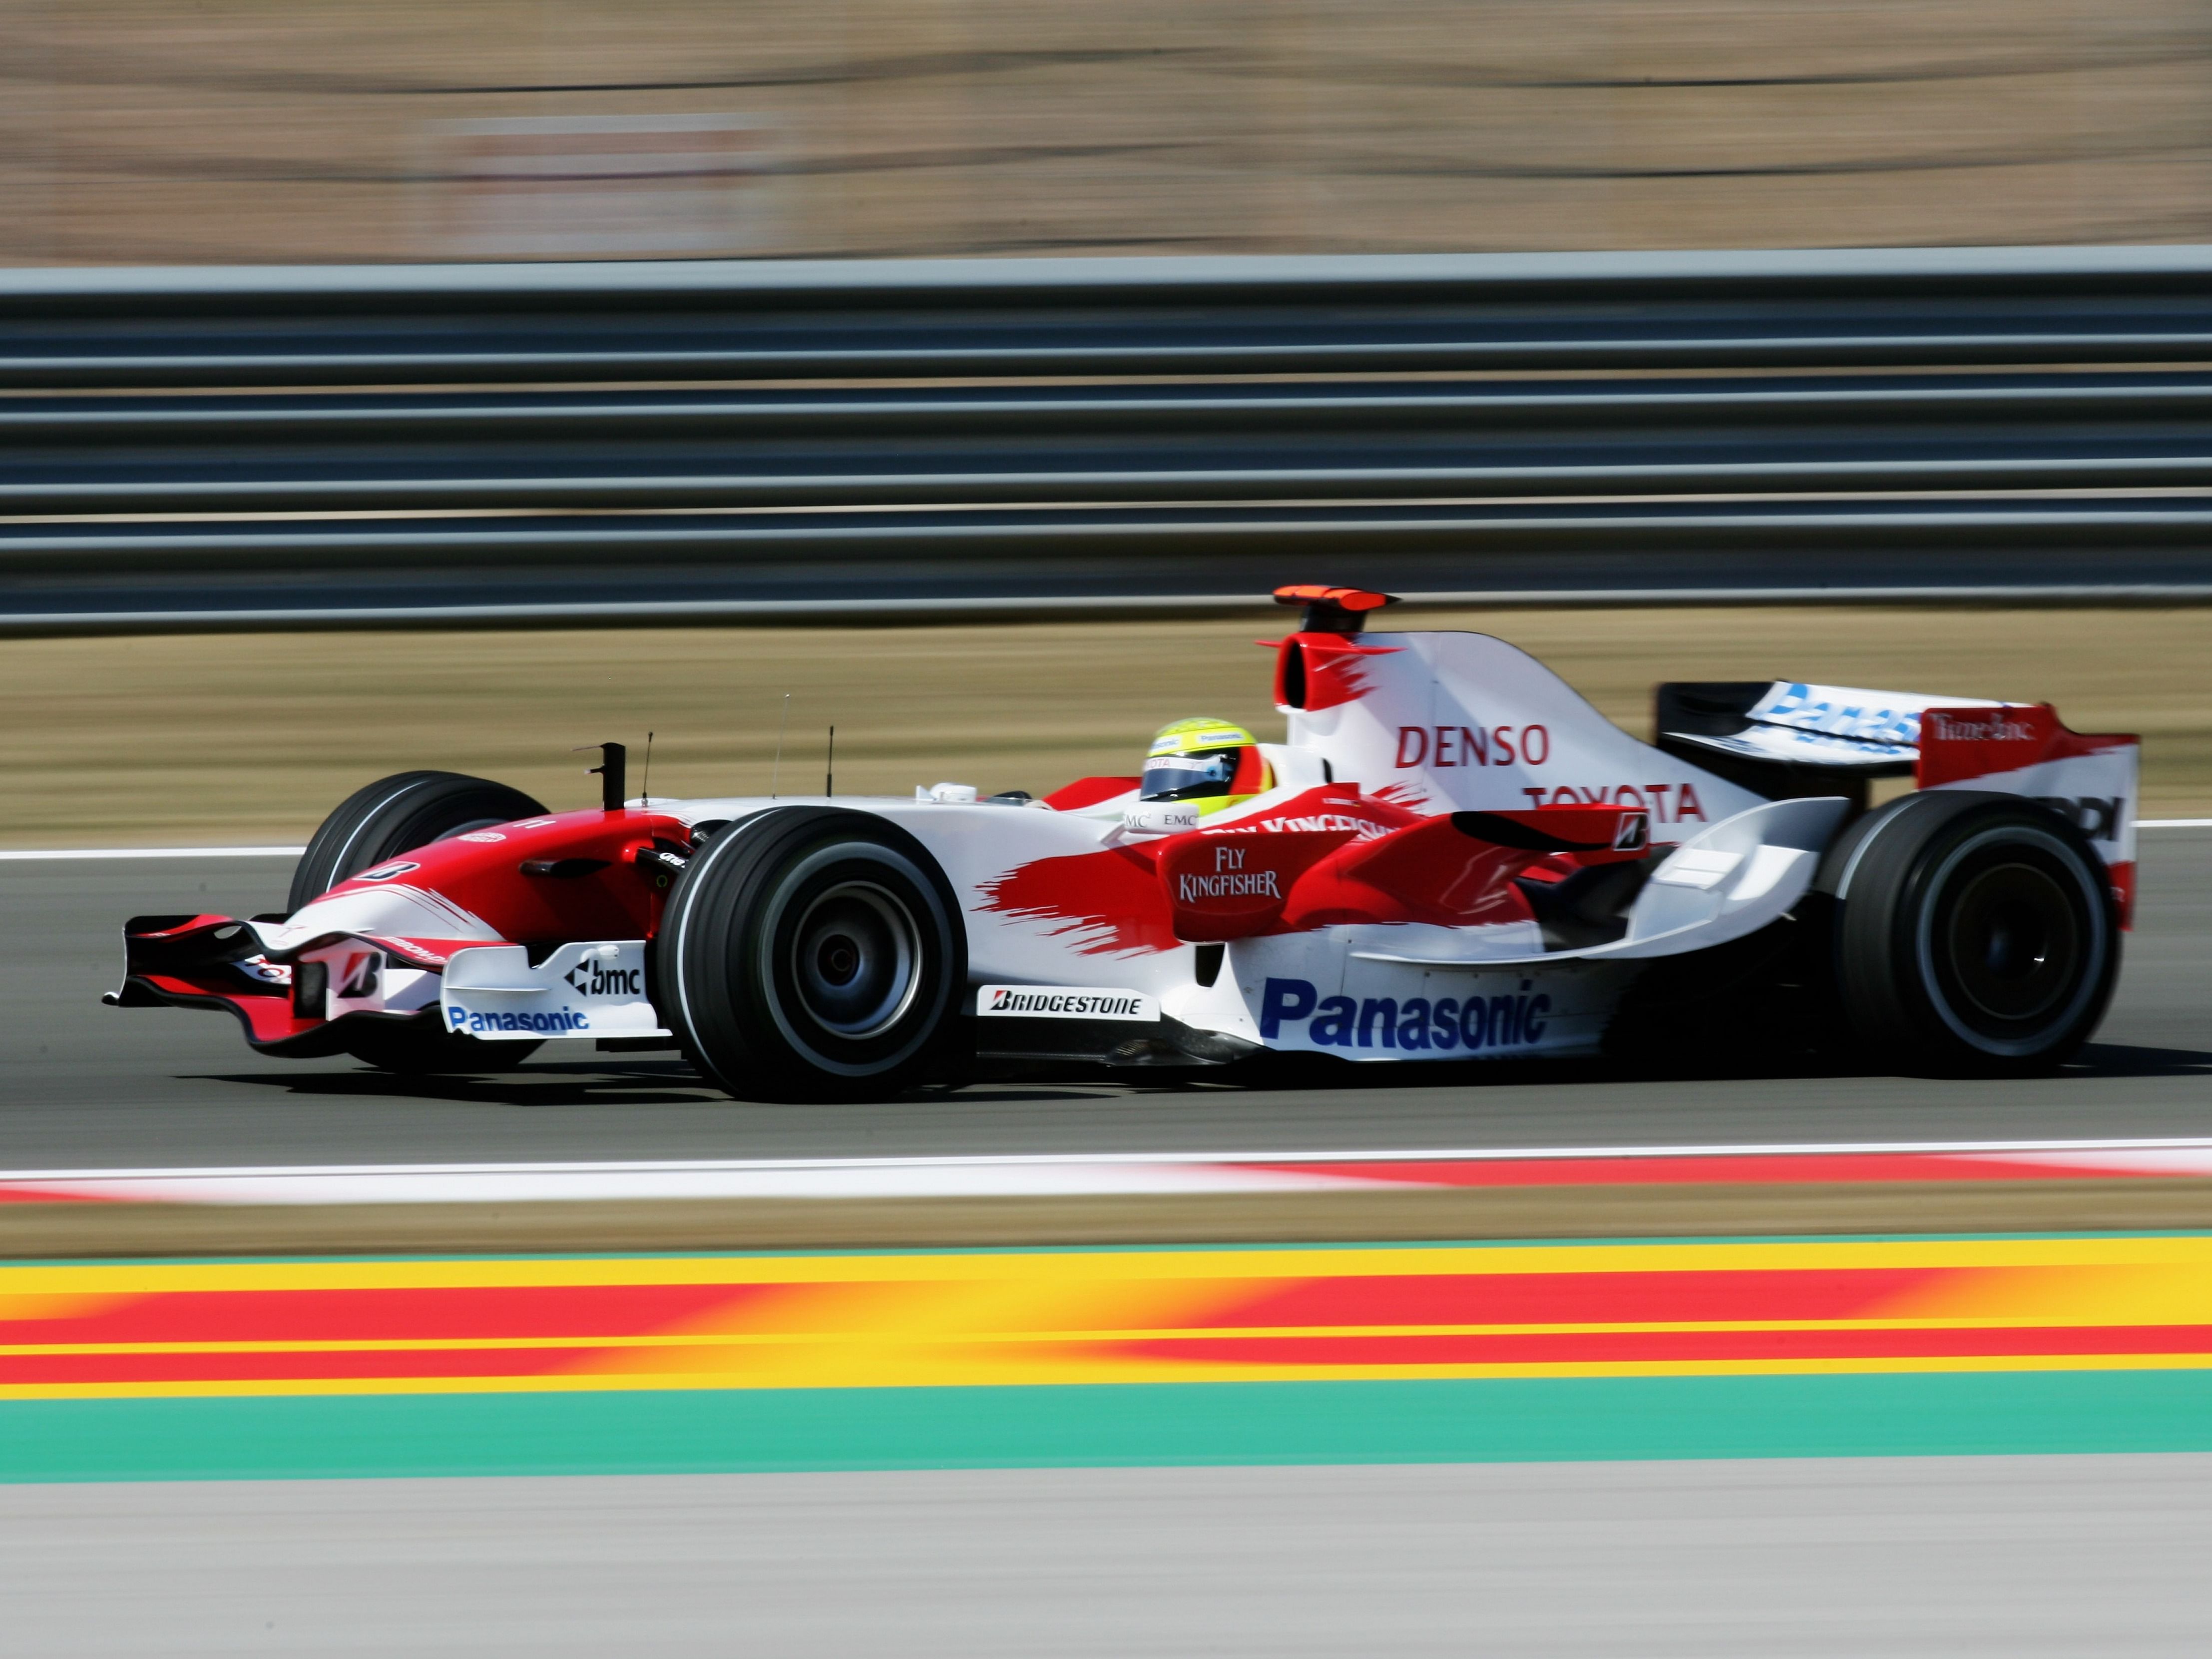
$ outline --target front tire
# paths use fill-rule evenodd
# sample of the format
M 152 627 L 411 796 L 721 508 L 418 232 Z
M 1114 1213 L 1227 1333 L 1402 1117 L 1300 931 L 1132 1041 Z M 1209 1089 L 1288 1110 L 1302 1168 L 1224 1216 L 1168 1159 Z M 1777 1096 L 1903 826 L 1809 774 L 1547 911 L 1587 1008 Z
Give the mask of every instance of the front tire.
M 662 1003 L 684 1049 L 708 1079 L 738 1099 L 804 1102 L 884 1098 L 941 1070 L 966 975 L 964 935 L 953 890 L 929 853 L 904 830 L 866 814 L 833 807 L 775 807 L 737 822 L 718 833 L 685 871 L 670 897 L 655 949 Z
M 2120 951 L 2118 909 L 2103 862 L 2073 824 L 2016 796 L 1959 790 L 1914 793 L 1872 816 L 1836 849 L 1834 957 L 1837 988 L 1851 1036 L 1900 1068 L 1955 1074 L 2021 1075 L 2054 1071 L 2081 1047 L 2102 1018 L 2117 980 Z
M 424 770 L 394 775 L 362 787 L 339 805 L 316 831 L 295 867 L 286 908 L 291 914 L 347 879 L 411 849 L 472 830 L 546 814 L 545 807 L 519 790 L 489 781 L 447 772 Z
M 526 793 L 495 781 L 441 771 L 423 770 L 395 775 L 359 789 L 331 813 L 312 838 L 295 870 L 286 912 L 292 915 L 343 881 L 408 851 L 471 830 L 544 815 L 547 809 Z M 415 1074 L 497 1070 L 520 1063 L 539 1045 L 531 1042 L 488 1044 L 447 1032 L 432 1021 L 413 1020 L 364 1024 L 349 1036 L 345 1052 L 379 1069 Z

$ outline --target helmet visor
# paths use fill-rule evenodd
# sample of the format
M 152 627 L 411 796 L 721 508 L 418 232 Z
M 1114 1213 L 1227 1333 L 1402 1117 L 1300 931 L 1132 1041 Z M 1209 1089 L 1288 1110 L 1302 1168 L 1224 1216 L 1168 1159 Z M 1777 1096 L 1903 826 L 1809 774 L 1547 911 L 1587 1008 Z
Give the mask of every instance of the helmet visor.
M 1156 756 L 1147 761 L 1140 785 L 1140 799 L 1149 801 L 1177 801 L 1221 797 L 1229 794 L 1238 765 L 1241 751 L 1232 749 L 1176 756 Z

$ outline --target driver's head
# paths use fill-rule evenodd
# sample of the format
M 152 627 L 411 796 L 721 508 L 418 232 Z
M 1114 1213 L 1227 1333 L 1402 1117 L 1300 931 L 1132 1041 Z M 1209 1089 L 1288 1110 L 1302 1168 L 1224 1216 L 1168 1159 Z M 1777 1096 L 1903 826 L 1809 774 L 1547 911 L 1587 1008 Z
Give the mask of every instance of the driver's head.
M 1178 720 L 1161 728 L 1151 745 L 1140 786 L 1140 797 L 1146 802 L 1191 802 L 1203 813 L 1217 811 L 1264 792 L 1272 786 L 1271 772 L 1253 736 L 1239 726 L 1218 720 L 1200 717 Z

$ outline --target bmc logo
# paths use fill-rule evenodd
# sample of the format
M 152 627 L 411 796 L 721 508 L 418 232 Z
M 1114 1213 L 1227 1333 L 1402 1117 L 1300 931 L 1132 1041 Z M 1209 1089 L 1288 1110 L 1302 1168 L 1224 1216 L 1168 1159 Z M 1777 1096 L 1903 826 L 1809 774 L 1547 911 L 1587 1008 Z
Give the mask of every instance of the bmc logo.
M 1522 763 L 1540 767 L 1549 760 L 1551 746 L 1547 727 L 1538 723 L 1519 728 L 1508 725 L 1493 727 L 1447 726 L 1399 727 L 1395 765 L 1400 770 L 1425 766 L 1440 769 Z
M 635 968 L 605 967 L 589 959 L 578 963 L 562 976 L 580 994 L 593 997 L 616 996 L 642 997 L 642 969 Z

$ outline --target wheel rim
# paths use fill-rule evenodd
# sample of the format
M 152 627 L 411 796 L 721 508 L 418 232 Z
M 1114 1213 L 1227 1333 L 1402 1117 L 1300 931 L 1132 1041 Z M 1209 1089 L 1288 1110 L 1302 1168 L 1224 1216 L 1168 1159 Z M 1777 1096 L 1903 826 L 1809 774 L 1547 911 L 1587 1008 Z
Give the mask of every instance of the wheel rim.
M 929 874 L 901 850 L 865 837 L 841 836 L 823 840 L 767 875 L 757 908 L 741 924 L 750 966 L 732 960 L 731 991 L 743 1000 L 746 984 L 757 988 L 760 1008 L 798 1063 L 826 1076 L 856 1082 L 881 1077 L 910 1060 L 939 1031 L 960 972 L 948 908 L 939 902 Z M 685 882 L 715 867 L 743 839 L 735 829 L 712 840 Z M 750 822 L 773 829 L 775 814 L 769 811 Z
M 793 933 L 790 963 L 792 984 L 805 1013 L 823 1029 L 847 1041 L 866 1041 L 894 1027 L 912 1005 L 921 983 L 919 933 L 915 920 L 898 896 L 872 883 L 848 881 L 833 885 L 812 899 Z
M 1919 952 L 1938 1015 L 1956 1034 L 1986 1052 L 2019 1056 L 2035 1054 L 2063 1039 L 2093 999 L 2110 948 L 2096 890 L 2062 844 L 2035 831 L 2001 830 L 1974 837 L 1950 854 L 1934 874 L 1920 928 Z
M 2080 964 L 2080 927 L 2067 895 L 2045 871 L 2027 864 L 2007 863 L 1980 870 L 1966 881 L 1950 907 L 1945 940 L 1949 966 L 1964 1003 L 1991 1021 L 2014 1023 L 2043 1017 L 2063 1001 Z

